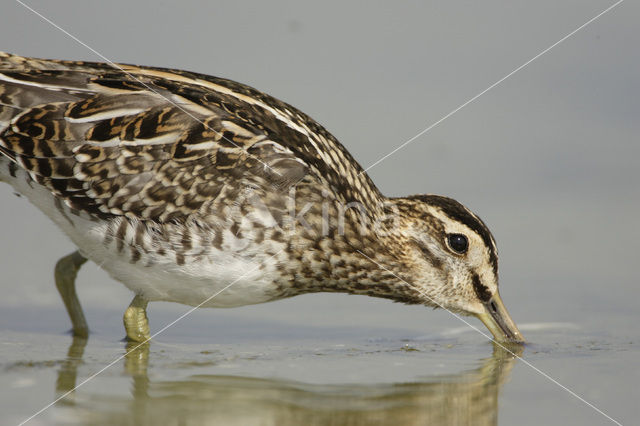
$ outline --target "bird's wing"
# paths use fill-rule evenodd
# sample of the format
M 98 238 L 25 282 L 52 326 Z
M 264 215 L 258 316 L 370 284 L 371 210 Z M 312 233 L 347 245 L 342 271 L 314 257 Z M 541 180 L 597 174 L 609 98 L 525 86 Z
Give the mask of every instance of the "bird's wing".
M 124 215 L 160 221 L 183 220 L 192 213 L 215 208 L 216 200 L 236 196 L 235 192 L 251 186 L 285 191 L 308 175 L 339 190 L 349 198 L 378 195 L 368 177 L 340 144 L 316 122 L 292 107 L 249 87 L 227 80 L 181 71 L 123 65 L 118 70 L 107 64 L 31 59 L 0 53 L 0 153 L 28 172 L 32 179 L 43 185 L 72 208 L 96 215 Z

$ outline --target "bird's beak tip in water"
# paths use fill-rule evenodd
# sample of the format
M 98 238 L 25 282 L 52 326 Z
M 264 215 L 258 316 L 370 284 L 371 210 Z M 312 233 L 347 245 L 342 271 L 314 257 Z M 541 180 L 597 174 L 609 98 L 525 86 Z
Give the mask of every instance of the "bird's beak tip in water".
M 509 314 L 500 297 L 498 292 L 490 299 L 484 303 L 485 311 L 477 316 L 489 330 L 493 334 L 494 338 L 497 342 L 502 342 L 525 343 L 524 338 Z

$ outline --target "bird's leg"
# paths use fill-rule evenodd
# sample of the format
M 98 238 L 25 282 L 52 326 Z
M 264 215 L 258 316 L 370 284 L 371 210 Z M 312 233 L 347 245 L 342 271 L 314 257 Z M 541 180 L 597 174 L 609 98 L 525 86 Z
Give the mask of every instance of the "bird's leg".
M 80 266 L 88 260 L 77 251 L 59 259 L 55 267 L 55 282 L 69 315 L 72 325 L 72 331 L 74 336 L 88 338 L 88 327 L 79 301 L 75 289 L 75 282 Z
M 124 314 L 123 320 L 127 335 L 127 340 L 135 342 L 144 342 L 150 339 L 150 335 L 147 315 L 146 314 L 146 309 L 148 302 L 141 295 L 136 295 L 127 309 Z

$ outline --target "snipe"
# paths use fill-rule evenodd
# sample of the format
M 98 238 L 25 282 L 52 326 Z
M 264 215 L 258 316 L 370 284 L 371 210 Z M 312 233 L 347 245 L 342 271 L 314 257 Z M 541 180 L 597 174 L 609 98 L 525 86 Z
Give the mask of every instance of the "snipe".
M 76 335 L 89 333 L 74 287 L 75 275 L 82 264 L 89 258 L 136 294 L 124 317 L 128 339 L 142 342 L 150 337 L 146 311 L 148 301 L 165 300 L 196 306 L 236 306 L 265 302 L 309 292 L 342 292 L 387 298 L 404 303 L 428 305 L 479 317 L 498 340 L 523 340 L 498 294 L 498 264 L 495 240 L 480 218 L 453 199 L 431 194 L 392 199 L 383 196 L 357 162 L 333 136 L 311 118 L 291 106 L 250 87 L 228 80 L 184 71 L 126 65 L 116 68 L 109 64 L 35 59 L 0 53 L 0 179 L 9 183 L 53 220 L 80 249 L 59 261 L 55 279 L 71 318 Z

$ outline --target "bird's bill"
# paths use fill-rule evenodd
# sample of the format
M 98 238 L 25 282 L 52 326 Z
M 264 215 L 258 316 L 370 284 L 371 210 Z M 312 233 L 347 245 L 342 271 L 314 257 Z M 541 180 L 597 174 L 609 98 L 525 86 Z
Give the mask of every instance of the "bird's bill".
M 524 338 L 509 314 L 504 305 L 498 292 L 491 299 L 484 303 L 485 310 L 486 311 L 476 316 L 480 319 L 493 335 L 496 341 L 501 342 L 513 342 L 524 343 Z

